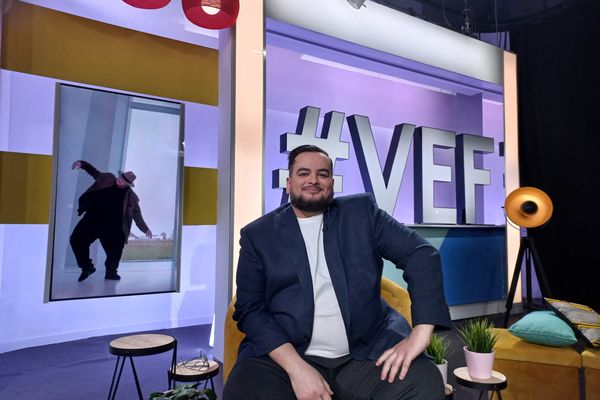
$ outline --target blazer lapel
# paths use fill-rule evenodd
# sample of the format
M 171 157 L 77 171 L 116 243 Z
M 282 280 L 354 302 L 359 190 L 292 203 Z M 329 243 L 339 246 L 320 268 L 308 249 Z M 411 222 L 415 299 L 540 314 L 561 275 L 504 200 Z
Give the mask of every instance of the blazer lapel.
M 341 257 L 339 243 L 338 245 L 339 233 L 337 228 L 338 214 L 339 208 L 333 204 L 325 213 L 324 218 L 324 248 L 327 264 L 334 289 L 346 328 L 349 329 L 350 325 L 350 315 L 348 301 L 348 291 L 346 278 L 343 261 Z
M 310 316 L 314 315 L 314 298 L 312 280 L 309 262 L 303 237 L 296 217 L 291 206 L 287 207 L 289 208 L 284 209 L 280 215 L 280 237 L 287 251 L 289 261 L 297 273 L 304 297 L 305 306 L 307 310 L 310 310 Z M 312 326 L 312 319 L 310 323 Z

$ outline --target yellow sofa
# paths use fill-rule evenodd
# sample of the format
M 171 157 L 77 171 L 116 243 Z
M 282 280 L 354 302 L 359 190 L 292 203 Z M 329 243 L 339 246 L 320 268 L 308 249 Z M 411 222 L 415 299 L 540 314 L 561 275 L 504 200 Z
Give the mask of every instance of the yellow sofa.
M 234 310 L 235 296 L 228 308 L 225 323 L 225 333 L 223 367 L 223 381 L 226 381 L 237 358 L 237 354 L 239 345 L 244 336 L 237 328 L 236 322 L 231 318 Z M 408 292 L 403 288 L 394 282 L 387 278 L 383 277 L 382 280 L 381 295 L 389 305 L 403 315 L 412 326 L 411 311 L 411 301 Z
M 582 364 L 584 368 L 585 384 L 585 400 L 600 400 L 600 349 L 586 349 L 582 354 Z
M 508 387 L 502 391 L 502 398 L 506 400 L 517 400 L 521 399 L 534 400 L 557 400 L 580 399 L 579 372 L 582 365 L 582 357 L 576 350 L 570 347 L 555 347 L 545 346 L 529 343 L 514 336 L 506 329 L 495 329 L 499 336 L 495 349 L 494 369 L 504 374 L 508 381 Z

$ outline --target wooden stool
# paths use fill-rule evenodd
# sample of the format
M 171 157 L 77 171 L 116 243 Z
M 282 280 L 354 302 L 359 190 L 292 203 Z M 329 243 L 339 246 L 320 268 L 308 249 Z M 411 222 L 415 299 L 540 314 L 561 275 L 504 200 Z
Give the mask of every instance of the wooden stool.
M 138 394 L 139 400 L 144 400 L 136 370 L 133 361 L 133 357 L 140 356 L 145 356 L 158 354 L 173 350 L 173 355 L 170 369 L 174 370 L 176 362 L 177 342 L 172 336 L 160 334 L 140 334 L 121 337 L 110 342 L 109 347 L 109 352 L 114 355 L 118 356 L 116 365 L 114 370 L 108 397 L 109 400 L 114 400 L 120 380 L 126 359 L 129 358 L 135 381 Z M 117 377 L 117 368 L 119 372 Z
M 502 400 L 501 391 L 507 387 L 507 380 L 505 376 L 499 372 L 495 371 L 492 371 L 492 376 L 488 379 L 480 379 L 471 377 L 468 373 L 467 367 L 462 367 L 454 370 L 454 375 L 456 383 L 465 387 L 480 390 L 480 394 L 479 399 L 481 399 L 484 393 L 488 391 L 492 391 L 492 395 L 490 399 L 492 398 L 494 393 L 496 393 L 499 400 Z
M 219 366 L 217 362 L 208 359 L 208 366 L 196 366 L 187 362 L 180 362 L 176 364 L 174 374 L 171 369 L 168 372 L 169 384 L 172 380 L 174 388 L 176 382 L 196 382 L 205 381 L 204 388 L 206 388 L 210 379 L 211 388 L 214 392 L 214 383 L 212 378 L 219 373 Z M 170 384 L 168 388 L 172 388 Z

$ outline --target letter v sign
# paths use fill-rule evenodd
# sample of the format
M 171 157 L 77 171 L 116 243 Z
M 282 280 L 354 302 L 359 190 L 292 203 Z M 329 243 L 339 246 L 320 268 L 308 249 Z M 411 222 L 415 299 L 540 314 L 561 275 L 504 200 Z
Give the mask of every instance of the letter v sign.
M 366 191 L 373 193 L 380 208 L 393 215 L 399 193 L 408 156 L 416 125 L 408 124 L 401 124 L 395 126 L 385 165 L 382 172 L 369 120 L 367 116 L 351 115 L 347 120 L 363 183 Z

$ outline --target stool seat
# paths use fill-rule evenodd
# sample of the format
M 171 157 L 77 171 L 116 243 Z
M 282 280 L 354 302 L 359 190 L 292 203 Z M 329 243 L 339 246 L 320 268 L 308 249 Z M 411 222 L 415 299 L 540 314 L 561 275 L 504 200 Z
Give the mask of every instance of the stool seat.
M 109 345 L 109 352 L 114 355 L 121 356 L 144 356 L 158 354 L 165 352 L 174 348 L 176 344 L 176 340 L 172 336 L 161 334 L 140 334 L 121 337 L 110 342 Z
M 497 371 L 492 371 L 492 376 L 487 379 L 481 379 L 472 377 L 469 375 L 467 367 L 462 367 L 454 370 L 454 375 L 457 383 L 463 386 L 480 390 L 497 391 L 505 389 L 507 386 L 507 379 L 503 374 Z
M 174 369 L 174 373 L 170 370 L 168 370 L 168 377 L 170 382 L 173 382 L 173 387 L 176 381 L 183 382 L 196 382 L 205 381 L 204 388 L 208 385 L 209 380 L 214 391 L 214 383 L 212 378 L 219 373 L 219 363 L 208 359 L 208 366 L 204 366 L 198 367 L 189 365 L 188 362 L 181 362 L 177 363 Z

